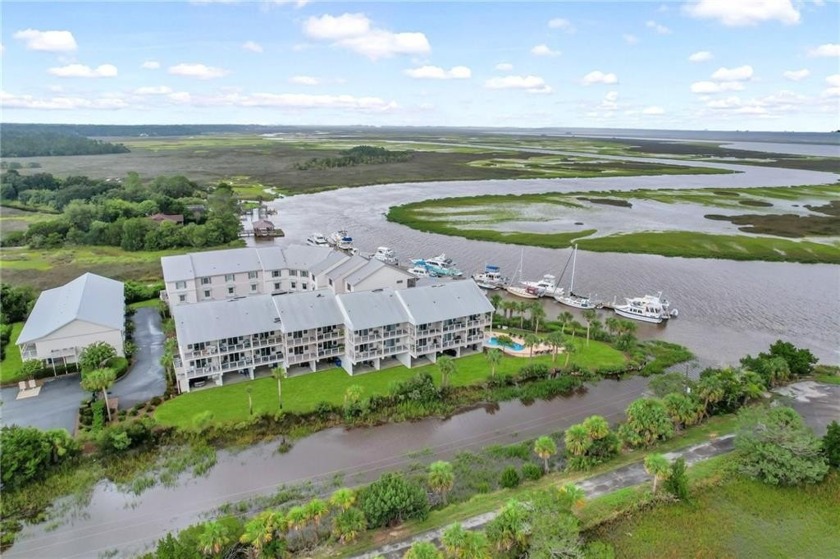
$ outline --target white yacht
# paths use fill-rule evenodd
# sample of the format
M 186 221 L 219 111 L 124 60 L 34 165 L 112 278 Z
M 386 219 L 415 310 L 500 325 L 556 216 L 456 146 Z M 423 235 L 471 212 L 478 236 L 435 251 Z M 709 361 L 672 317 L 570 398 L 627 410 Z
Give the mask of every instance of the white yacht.
M 398 260 L 395 253 L 393 249 L 383 246 L 379 246 L 373 256 L 376 259 L 390 265 L 398 266 Z
M 338 230 L 330 235 L 328 240 L 329 244 L 340 250 L 351 250 L 353 241 L 346 230 Z
M 623 317 L 651 323 L 659 324 L 673 316 L 676 317 L 678 313 L 676 309 L 670 310 L 670 303 L 666 300 L 661 298 L 661 292 L 656 295 L 646 295 L 642 297 L 630 298 L 626 298 L 626 304 L 622 305 L 614 305 L 614 310 L 616 314 Z
M 577 245 L 575 245 L 572 255 L 572 272 L 569 291 L 567 295 L 562 292 L 554 294 L 554 298 L 557 302 L 571 307 L 585 310 L 598 308 L 598 306 L 593 302 L 589 296 L 583 296 L 575 294 L 573 290 L 574 286 L 575 267 L 576 263 Z
M 472 278 L 479 287 L 485 289 L 492 290 L 506 287 L 509 282 L 508 278 L 502 276 L 499 266 L 493 265 L 485 265 L 484 272 L 473 274 Z
M 552 296 L 563 293 L 563 289 L 556 286 L 556 277 L 551 274 L 545 274 L 541 280 L 535 282 L 529 281 L 524 281 L 521 279 L 524 254 L 524 249 L 522 250 L 518 272 L 519 280 L 518 285 L 509 285 L 505 287 L 506 291 L 518 297 L 529 299 L 536 299 L 545 296 Z
M 457 277 L 462 275 L 462 272 L 456 268 L 454 262 L 443 253 L 438 256 L 427 259 L 418 259 L 412 260 L 412 263 L 416 268 L 417 266 L 426 268 L 429 272 L 437 276 L 450 276 Z
M 327 239 L 323 234 L 318 232 L 313 232 L 306 240 L 307 244 L 314 246 L 318 246 L 329 247 L 330 245 Z
M 437 277 L 437 274 L 431 271 L 424 266 L 420 265 L 416 265 L 406 270 L 411 274 L 418 278 Z

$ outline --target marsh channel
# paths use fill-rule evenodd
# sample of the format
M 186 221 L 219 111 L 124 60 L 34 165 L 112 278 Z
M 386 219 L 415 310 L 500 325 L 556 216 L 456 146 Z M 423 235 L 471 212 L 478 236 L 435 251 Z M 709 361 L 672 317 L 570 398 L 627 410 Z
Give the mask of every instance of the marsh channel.
M 416 422 L 349 430 L 339 428 L 322 431 L 297 442 L 287 454 L 276 453 L 277 443 L 259 445 L 240 452 L 219 452 L 217 464 L 204 478 L 184 478 L 174 487 L 155 487 L 136 497 L 104 481 L 96 486 L 90 504 L 47 529 L 46 525 L 27 526 L 5 557 L 128 557 L 150 546 L 168 531 L 181 529 L 210 514 L 221 505 L 275 492 L 280 485 L 341 476 L 345 485 L 364 482 L 386 470 L 451 455 L 460 450 L 509 443 L 560 430 L 595 413 L 617 421 L 628 404 L 644 392 L 648 379 L 636 377 L 620 381 L 603 381 L 569 397 L 532 403 L 506 402 L 491 408 L 476 408 L 446 419 L 432 418 Z M 575 292 L 596 294 L 607 301 L 662 291 L 679 311 L 679 317 L 662 326 L 639 324 L 638 336 L 682 343 L 697 355 L 699 364 L 685 373 L 696 374 L 701 366 L 734 363 L 744 354 L 761 352 L 779 337 L 812 350 L 824 363 L 840 363 L 840 266 L 674 258 L 627 254 L 580 252 L 577 258 Z M 385 221 L 389 206 L 432 198 L 489 194 L 624 190 L 647 188 L 685 188 L 811 185 L 836 182 L 837 174 L 731 164 L 677 161 L 671 163 L 729 168 L 735 174 L 500 181 L 411 183 L 346 189 L 290 197 L 271 202 L 278 212 L 275 218 L 286 234 L 277 244 L 303 243 L 314 230 L 326 233 L 346 228 L 364 253 L 385 245 L 393 248 L 404 265 L 410 258 L 431 257 L 445 251 L 468 276 L 489 264 L 499 265 L 511 276 L 519 266 L 521 247 L 424 233 Z M 547 273 L 559 275 L 571 251 L 525 248 L 522 275 L 536 279 Z M 550 318 L 567 308 L 544 299 Z

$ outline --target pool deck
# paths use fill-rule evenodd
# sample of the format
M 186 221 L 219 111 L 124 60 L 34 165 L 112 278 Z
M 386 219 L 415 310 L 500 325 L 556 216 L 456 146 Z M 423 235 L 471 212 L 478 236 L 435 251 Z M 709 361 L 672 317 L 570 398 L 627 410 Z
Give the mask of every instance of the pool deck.
M 550 355 L 553 350 L 552 346 L 545 344 L 539 344 L 533 347 L 533 354 L 531 348 L 525 347 L 520 350 L 514 348 L 497 345 L 492 345 L 488 343 L 491 338 L 496 338 L 500 336 L 507 336 L 513 341 L 523 346 L 525 345 L 523 338 L 504 332 L 486 331 L 483 347 L 500 349 L 505 354 L 516 357 L 528 358 L 533 356 L 544 355 Z M 562 348 L 557 353 L 563 353 Z

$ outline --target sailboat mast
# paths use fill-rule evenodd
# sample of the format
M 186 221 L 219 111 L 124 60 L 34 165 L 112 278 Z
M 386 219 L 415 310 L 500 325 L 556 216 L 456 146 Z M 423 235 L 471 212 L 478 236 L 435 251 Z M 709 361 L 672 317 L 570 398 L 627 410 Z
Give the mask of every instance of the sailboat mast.
M 575 274 L 576 256 L 577 250 L 577 246 L 575 243 L 573 251 L 573 258 L 572 263 L 573 265 L 572 270 L 572 274 L 570 284 L 570 288 L 569 295 L 571 296 L 573 293 L 573 287 Z

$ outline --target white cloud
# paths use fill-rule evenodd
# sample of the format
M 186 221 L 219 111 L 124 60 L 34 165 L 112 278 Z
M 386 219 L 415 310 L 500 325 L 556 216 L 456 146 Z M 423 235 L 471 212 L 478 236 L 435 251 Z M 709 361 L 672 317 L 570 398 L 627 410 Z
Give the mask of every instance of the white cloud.
M 291 77 L 288 81 L 293 84 L 302 85 L 313 86 L 318 85 L 322 82 L 317 78 L 311 76 L 301 75 Z
M 323 95 L 254 93 L 256 94 L 242 96 L 236 94 L 205 99 L 202 103 L 210 105 L 226 105 L 244 107 L 265 107 L 307 109 L 346 109 L 364 112 L 387 112 L 399 108 L 398 104 L 393 101 L 386 101 L 378 97 L 357 97 L 349 95 Z
M 14 38 L 25 41 L 27 49 L 32 50 L 55 52 L 62 52 L 75 51 L 77 47 L 76 41 L 70 31 L 41 31 L 32 29 L 20 30 L 14 34 Z
M 564 18 L 552 18 L 548 23 L 549 28 L 558 29 L 567 33 L 575 33 L 576 29 L 571 23 L 570 21 Z
M 508 63 L 500 63 L 495 66 L 495 70 L 502 71 L 510 71 L 514 68 L 512 64 Z
M 692 83 L 690 88 L 693 93 L 704 94 L 717 93 L 725 91 L 743 90 L 745 86 L 740 82 L 725 82 L 703 81 Z
M 822 92 L 822 97 L 840 97 L 840 74 L 834 74 L 826 77 L 825 82 L 830 86 Z
M 192 99 L 191 93 L 185 92 L 176 92 L 169 95 L 168 94 L 168 98 L 174 102 L 180 104 L 187 104 L 191 103 Z
M 585 75 L 582 79 L 583 85 L 602 84 L 614 84 L 618 83 L 618 77 L 613 73 L 606 73 L 596 70 Z
M 712 74 L 711 79 L 717 81 L 725 82 L 738 81 L 747 81 L 751 79 L 753 75 L 753 69 L 749 64 L 735 68 L 731 68 L 721 67 Z
M 485 82 L 484 87 L 490 89 L 523 89 L 531 93 L 549 93 L 553 90 L 547 85 L 542 77 L 529 75 L 530 76 L 523 76 L 512 75 L 508 76 L 491 78 Z
M 417 79 L 437 79 L 441 80 L 450 79 L 467 79 L 471 77 L 471 71 L 468 67 L 462 66 L 456 66 L 448 70 L 435 66 L 428 65 L 417 68 L 404 70 L 404 73 L 410 77 Z
M 117 76 L 118 72 L 117 68 L 113 65 L 109 64 L 104 64 L 94 68 L 80 64 L 71 64 L 64 66 L 51 68 L 47 71 L 52 75 L 60 77 L 98 78 L 105 77 L 113 77 Z
M 134 92 L 137 95 L 167 95 L 173 92 L 173 90 L 166 86 L 146 86 L 135 89 Z
M 4 54 L 5 50 L 5 46 L 1 43 L 0 44 L 0 56 L 2 56 Z
M 346 13 L 339 16 L 323 15 L 319 17 L 310 17 L 303 24 L 304 33 L 312 39 L 330 41 L 334 44 L 351 50 L 375 60 L 400 54 L 426 54 L 432 49 L 424 33 L 418 32 L 404 32 L 396 33 L 373 27 L 370 20 L 363 14 L 359 13 L 354 14 Z
M 553 50 L 545 44 L 541 44 L 533 47 L 530 52 L 536 56 L 558 56 L 562 54 L 561 51 L 557 51 Z
M 673 32 L 669 28 L 661 24 L 660 24 L 653 20 L 648 20 L 645 24 L 646 27 L 651 29 L 655 31 L 656 33 L 664 35 L 666 34 L 670 34 Z
M 807 69 L 800 69 L 802 70 L 788 71 L 784 71 L 783 76 L 787 79 L 793 81 L 800 81 L 806 78 L 810 75 L 810 71 Z
M 691 62 L 703 62 L 708 61 L 713 59 L 713 54 L 709 51 L 699 51 L 690 55 L 687 59 Z
M 685 11 L 691 16 L 696 18 L 717 20 L 727 26 L 743 26 L 754 25 L 762 22 L 775 20 L 785 24 L 797 24 L 800 20 L 800 12 L 792 5 L 791 0 L 700 0 L 684 7 Z
M 602 109 L 609 110 L 614 110 L 618 108 L 618 104 L 619 94 L 617 91 L 611 91 L 606 93 L 600 105 Z
M 810 50 L 808 54 L 813 57 L 840 57 L 840 44 L 836 43 L 827 43 L 815 48 Z
M 81 109 L 104 110 L 111 110 L 125 108 L 129 106 L 124 100 L 116 97 L 102 97 L 98 98 L 80 97 L 69 97 L 61 96 L 49 98 L 37 98 L 27 95 L 15 95 L 0 90 L 0 105 L 5 108 L 47 110 L 76 110 Z
M 201 64 L 182 63 L 170 67 L 167 71 L 171 74 L 186 77 L 191 77 L 199 79 L 210 79 L 219 78 L 227 75 L 228 71 L 221 68 L 212 67 Z
M 257 43 L 249 40 L 242 45 L 242 49 L 252 52 L 257 53 L 263 53 L 263 47 Z
M 160 68 L 160 63 L 156 61 L 144 61 L 140 67 L 144 69 L 155 70 Z
M 634 45 L 638 43 L 639 39 L 634 35 L 630 34 L 624 34 L 622 37 L 625 42 L 630 45 Z
M 642 114 L 647 115 L 660 115 L 665 114 L 665 110 L 658 106 L 650 106 L 642 110 Z

